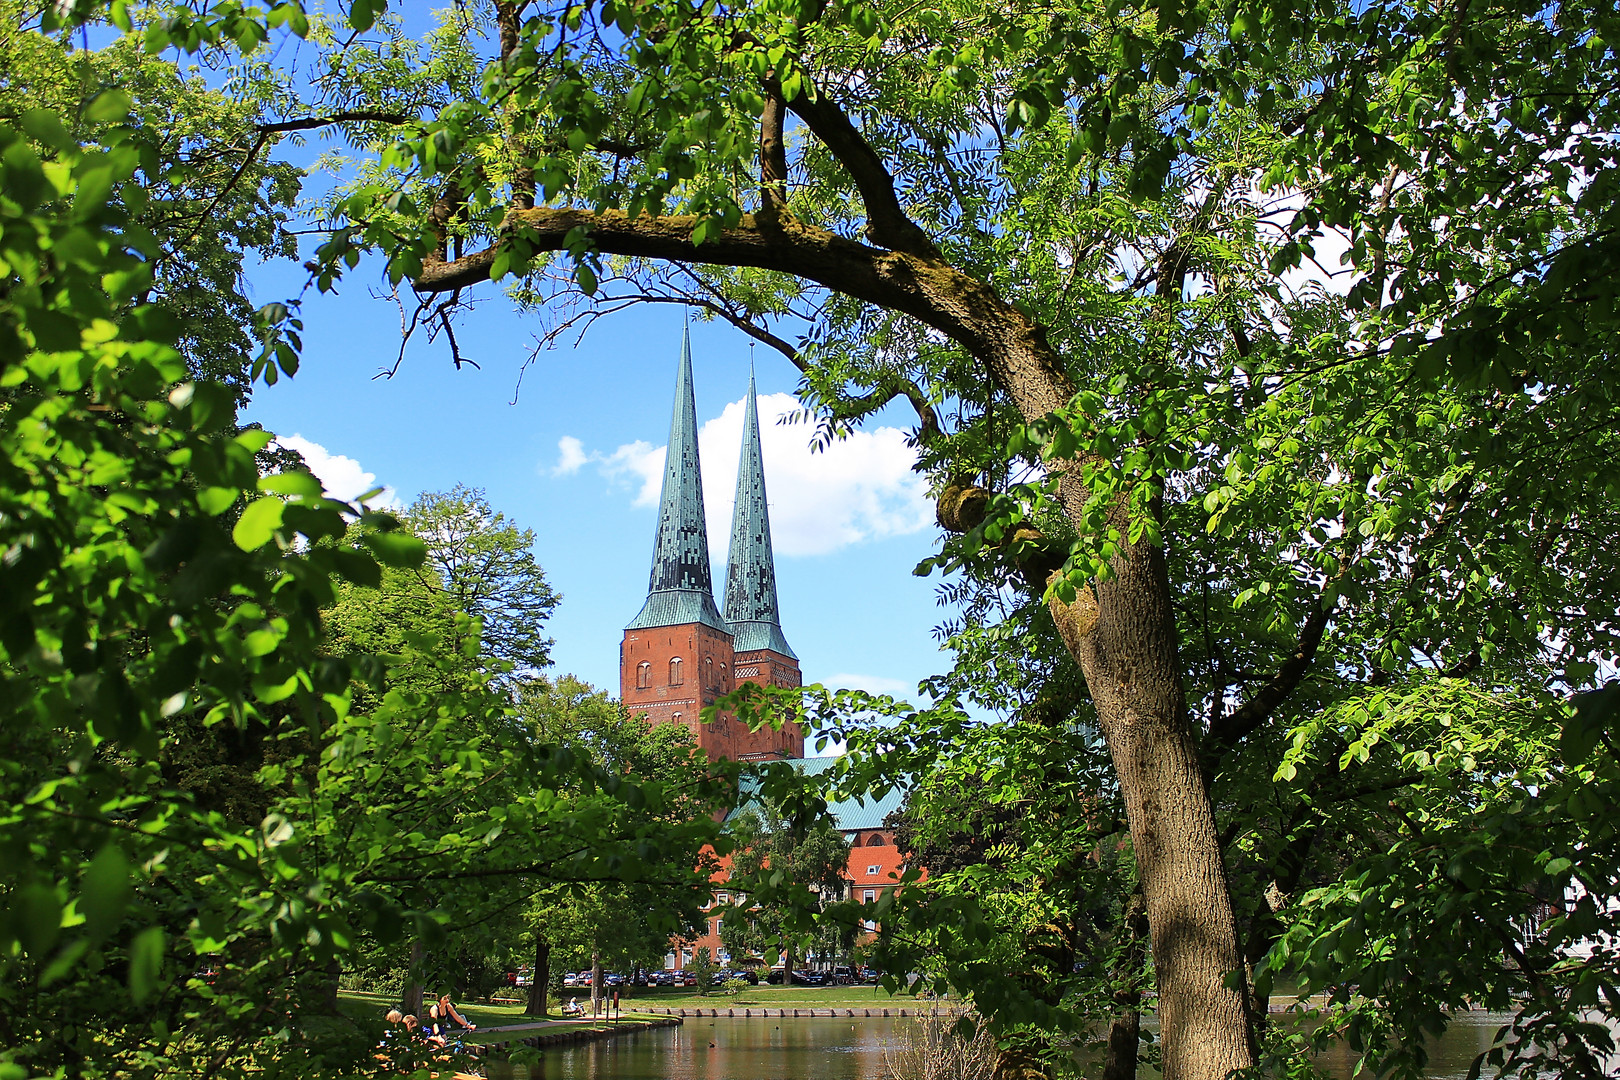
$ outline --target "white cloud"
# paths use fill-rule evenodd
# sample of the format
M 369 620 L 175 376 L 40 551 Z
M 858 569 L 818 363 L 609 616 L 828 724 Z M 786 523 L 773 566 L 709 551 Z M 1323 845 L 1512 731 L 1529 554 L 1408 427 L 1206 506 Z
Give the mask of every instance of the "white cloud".
M 330 497 L 345 501 L 352 501 L 362 494 L 378 487 L 376 474 L 364 469 L 356 459 L 332 453 L 320 444 L 295 434 L 276 438 L 277 444 L 293 450 L 301 455 L 310 471 L 320 480 Z M 375 509 L 400 509 L 403 504 L 392 487 L 384 486 L 381 495 L 371 500 L 370 505 Z
M 857 432 L 812 454 L 808 444 L 811 432 L 805 425 L 779 425 L 778 418 L 800 411 L 800 404 L 789 394 L 772 394 L 759 398 L 761 436 L 775 552 L 783 556 L 822 555 L 868 539 L 915 533 L 932 525 L 933 515 L 924 478 L 912 471 L 916 455 L 900 428 L 886 427 Z M 701 425 L 699 439 L 711 552 L 717 562 L 724 560 L 728 545 L 745 406 L 741 399 L 726 406 L 720 415 Z M 633 506 L 657 507 L 667 448 L 640 441 L 619 446 L 613 452 L 588 451 L 570 435 L 559 442 L 560 456 L 552 475 L 563 475 L 591 462 L 604 477 L 634 487 Z
M 579 470 L 589 459 L 584 450 L 582 442 L 578 438 L 571 436 L 565 436 L 558 441 L 559 461 L 551 471 L 552 476 L 569 475 Z

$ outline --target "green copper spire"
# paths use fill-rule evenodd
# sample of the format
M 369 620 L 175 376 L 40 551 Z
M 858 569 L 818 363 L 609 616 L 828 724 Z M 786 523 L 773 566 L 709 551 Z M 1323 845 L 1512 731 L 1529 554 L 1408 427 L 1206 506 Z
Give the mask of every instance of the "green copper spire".
M 700 623 L 729 634 L 731 629 L 717 612 L 712 593 L 712 578 L 703 501 L 691 364 L 689 330 L 683 334 L 648 596 L 642 610 L 626 629 L 636 629 Z
M 729 554 L 724 617 L 731 625 L 737 653 L 768 648 L 796 660 L 780 628 L 769 517 L 758 422 L 755 383 L 751 372 L 746 404 Z

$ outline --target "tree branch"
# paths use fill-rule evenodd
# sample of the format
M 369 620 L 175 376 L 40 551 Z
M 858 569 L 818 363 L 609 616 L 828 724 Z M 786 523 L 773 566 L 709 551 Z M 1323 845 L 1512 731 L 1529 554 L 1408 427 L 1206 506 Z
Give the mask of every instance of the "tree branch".
M 866 237 L 874 243 L 896 250 L 931 258 L 939 255 L 938 249 L 924 231 L 906 215 L 898 200 L 894 180 L 871 145 L 825 91 L 808 88 L 787 105 L 843 165 L 860 193 L 867 212 Z
M 265 135 L 312 129 L 348 122 L 375 122 L 395 124 L 411 123 L 413 117 L 406 114 L 367 109 L 351 110 L 342 110 L 326 116 L 316 117 L 305 117 L 257 125 L 256 130 Z
M 1019 522 L 1007 527 L 1001 545 L 1010 553 L 1031 592 L 1038 596 L 1044 589 L 1051 574 L 1062 568 L 1068 553 L 1050 544 L 1040 530 L 1027 522 Z M 950 532 L 968 533 L 983 523 L 993 494 L 985 488 L 963 482 L 951 482 L 936 501 L 936 517 L 940 526 Z
M 765 102 L 761 117 L 760 138 L 761 214 L 778 218 L 786 205 L 787 166 L 784 133 L 784 116 L 786 108 L 778 80 L 773 77 L 768 79 L 765 88 Z
M 1331 606 L 1319 603 L 1302 628 L 1295 650 L 1282 664 L 1272 679 L 1237 710 L 1217 716 L 1211 724 L 1204 746 L 1205 772 L 1211 772 L 1225 754 L 1243 738 L 1260 726 L 1297 687 L 1315 657 L 1332 614 Z
M 504 243 L 532 250 L 563 250 L 571 232 L 579 228 L 600 253 L 687 263 L 748 267 L 784 272 L 911 316 L 953 338 L 986 364 L 992 377 L 1026 416 L 1041 416 L 1065 405 L 1074 390 L 1040 327 L 1005 303 L 992 287 L 937 258 L 875 248 L 788 218 L 773 222 L 745 213 L 735 227 L 716 230 L 700 245 L 691 238 L 701 219 L 694 215 L 640 216 L 632 218 L 617 210 L 597 212 L 576 208 L 539 207 L 512 210 L 496 246 L 455 260 L 445 260 L 443 250 L 428 252 L 414 286 L 422 292 L 446 292 L 488 280 L 497 252 Z

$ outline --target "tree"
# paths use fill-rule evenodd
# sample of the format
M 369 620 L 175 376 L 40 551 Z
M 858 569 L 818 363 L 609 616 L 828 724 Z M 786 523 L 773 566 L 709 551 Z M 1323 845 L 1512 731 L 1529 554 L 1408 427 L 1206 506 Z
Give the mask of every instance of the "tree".
M 845 900 L 850 844 L 824 813 L 809 819 L 792 815 L 767 795 L 749 798 L 726 823 L 733 845 L 728 883 L 736 890 L 729 914 L 722 919 L 721 938 L 731 956 L 780 955 L 784 964 L 784 984 L 791 983 L 796 950 L 811 938 L 814 917 Z
M 115 39 L 102 48 L 77 48 L 61 33 L 44 33 L 38 6 L 9 0 L 0 9 L 0 109 L 14 124 L 25 109 L 50 111 L 76 136 L 91 137 L 96 128 L 86 117 L 87 106 L 103 91 L 121 92 L 131 102 L 133 122 L 163 134 L 150 142 L 142 171 L 144 203 L 130 207 L 132 225 L 151 230 L 163 249 L 152 265 L 153 280 L 145 298 L 151 312 L 171 321 L 176 346 L 193 377 L 226 384 L 242 405 L 251 393 L 256 311 L 243 292 L 244 265 L 267 259 L 291 259 L 298 249 L 291 229 L 303 174 L 291 165 L 260 159 L 255 151 L 279 136 L 260 125 L 260 93 L 269 93 L 269 72 L 261 66 L 242 74 L 247 93 L 229 93 L 210 86 L 198 73 L 183 73 L 174 63 L 154 62 L 132 38 Z
M 419 566 L 425 548 L 388 514 L 327 498 L 314 476 L 297 469 L 261 474 L 257 456 L 272 436 L 237 426 L 237 388 L 193 377 L 157 271 L 176 236 L 153 231 L 142 216 L 166 185 L 187 186 L 189 165 L 164 141 L 174 134 L 116 89 L 79 99 L 73 113 L 31 108 L 0 121 L 0 542 L 10 554 L 0 567 L 0 845 L 6 912 L 0 923 L 0 1071 L 23 1074 L 258 1076 L 345 1074 L 372 1061 L 375 1030 L 319 1018 L 328 967 L 368 937 L 391 943 L 407 932 L 431 940 L 448 922 L 487 915 L 488 882 L 516 878 L 640 880 L 649 850 L 661 852 L 695 891 L 707 883 L 693 868 L 704 843 L 723 843 L 709 814 L 677 814 L 658 784 L 641 785 L 515 738 L 504 699 L 476 679 L 435 694 L 386 687 L 386 667 L 332 653 L 322 627 L 340 581 L 376 589 L 384 569 Z M 200 732 L 243 744 L 239 765 L 254 787 L 236 800 L 198 780 L 186 747 Z M 431 667 L 457 663 L 427 634 L 390 663 Z M 723 778 L 693 782 L 680 803 L 716 805 L 729 789 Z M 354 684 L 380 674 L 363 704 Z
M 1447 565 L 1477 562 L 1479 546 L 1530 533 L 1580 574 L 1603 576 L 1596 553 L 1572 532 L 1613 493 L 1593 458 L 1559 462 L 1560 495 L 1496 501 L 1499 478 L 1547 476 L 1554 445 L 1615 414 L 1591 347 L 1565 351 L 1552 330 L 1571 264 L 1559 250 L 1606 251 L 1611 199 L 1557 196 L 1559 165 L 1509 199 L 1536 222 L 1526 233 L 1492 210 L 1450 217 L 1479 200 L 1469 169 L 1424 184 L 1438 139 L 1500 146 L 1504 163 L 1561 159 L 1575 117 L 1601 107 L 1614 57 L 1582 44 L 1608 17 L 1580 7 L 1550 19 L 1499 4 L 1485 18 L 1558 74 L 1550 87 L 1533 65 L 1497 82 L 1465 74 L 1494 52 L 1439 9 L 1319 7 L 1306 19 L 1276 18 L 1270 8 L 1073 7 L 1034 15 L 847 6 L 758 6 L 717 16 L 693 5 L 581 6 L 557 17 L 498 4 L 501 39 L 483 108 L 439 119 L 431 136 L 405 135 L 389 160 L 417 197 L 414 234 L 380 212 L 330 244 L 329 259 L 364 241 L 387 250 L 391 273 L 443 294 L 532 269 L 537 252 L 568 251 L 583 291 L 592 293 L 613 257 L 715 266 L 691 298 L 785 348 L 837 423 L 898 394 L 918 401 L 924 441 L 941 425 L 936 400 L 959 399 L 970 417 L 930 446 L 942 485 L 940 523 L 967 536 L 949 560 L 993 547 L 1043 595 L 1089 689 L 1118 776 L 1151 925 L 1167 1077 L 1217 1077 L 1255 1062 L 1252 1015 L 1233 975 L 1244 966 L 1208 782 L 1298 688 L 1336 624 L 1344 662 L 1374 673 L 1540 649 L 1554 623 L 1575 685 L 1615 643 L 1598 622 L 1567 612 L 1534 558 L 1460 582 Z M 1224 546 L 1218 572 L 1240 578 L 1231 626 L 1246 662 L 1215 660 L 1212 684 L 1183 652 L 1179 608 L 1208 534 Z M 1295 236 L 1355 216 L 1356 305 L 1290 302 L 1272 275 L 1301 254 Z M 795 348 L 759 325 L 822 287 L 810 301 L 834 331 L 875 331 L 865 352 Z M 1247 179 L 1282 161 L 1271 182 L 1310 185 L 1314 193 L 1280 245 L 1269 241 Z M 1474 323 L 1522 300 L 1544 327 L 1510 361 L 1481 360 Z M 1612 183 L 1607 138 L 1577 136 L 1575 153 L 1600 194 Z M 1456 296 L 1456 245 L 1436 243 L 1442 217 L 1463 237 L 1474 292 Z M 1365 141 L 1386 172 L 1337 169 L 1336 159 Z M 1391 609 L 1400 615 L 1393 635 L 1341 631 Z M 1534 632 L 1490 594 L 1535 605 Z M 1606 349 L 1612 329 L 1601 317 L 1579 330 Z M 463 157 L 427 153 L 432 138 L 465 148 Z M 679 290 L 643 271 L 650 298 Z M 1036 483 L 998 480 L 1040 464 Z
M 532 552 L 534 537 L 532 530 L 516 528 L 502 513 L 493 511 L 482 491 L 459 485 L 446 493 L 423 493 L 401 517 L 427 547 L 427 557 L 418 572 L 418 586 L 424 593 L 441 593 L 450 606 L 479 620 L 481 648 L 489 655 L 510 665 L 517 673 L 531 673 L 548 667 L 550 639 L 543 636 L 543 623 L 562 599 L 551 589 Z
M 390 275 L 453 301 L 465 288 L 517 273 L 532 296 L 546 252 L 567 251 L 586 293 L 611 271 L 644 286 L 648 300 L 688 299 L 742 325 L 804 366 L 807 391 L 834 430 L 895 395 L 913 400 L 940 492 L 948 562 L 988 555 L 1042 596 L 1089 689 L 1126 805 L 1153 938 L 1167 1077 L 1219 1077 L 1256 1059 L 1211 787 L 1274 731 L 1303 681 L 1329 670 L 1372 680 L 1548 659 L 1571 690 L 1614 656 L 1612 573 L 1591 538 L 1611 532 L 1613 214 L 1613 15 L 1605 7 L 1318 5 L 1297 13 L 1262 5 L 1073 5 L 1037 12 L 770 3 L 723 11 L 670 1 L 534 12 L 517 2 L 496 5 L 497 53 L 477 94 L 405 121 L 342 203 L 347 217 L 321 251 L 318 281 L 327 286 L 369 245 L 387 253 Z M 1294 298 L 1276 281 L 1315 230 L 1349 227 L 1352 295 Z M 260 38 L 234 8 L 155 25 L 154 46 Z M 809 303 L 819 322 L 802 350 L 760 324 Z M 1256 176 L 1302 207 L 1273 241 Z M 705 265 L 691 290 L 616 257 Z M 1201 576 L 1229 586 L 1209 619 L 1192 606 Z M 367 3 L 349 11 L 360 34 L 377 15 Z
M 719 969 L 711 956 L 708 946 L 698 946 L 694 951 L 686 966 L 686 971 L 695 978 L 699 996 L 708 996 L 712 987 L 713 977 Z
M 927 867 L 927 881 L 908 883 L 884 904 L 873 958 L 883 972 L 920 972 L 969 998 L 998 1041 L 998 1070 L 1004 1075 L 1021 1070 L 1050 1072 L 1077 1040 L 1104 1037 L 1104 1077 L 1128 1079 L 1136 1075 L 1145 972 L 1145 928 L 1140 926 L 1141 897 L 1116 795 L 1106 778 L 1106 762 L 1094 728 L 1024 715 L 1004 724 L 974 724 L 932 712 L 882 736 L 907 742 L 917 751 L 904 807 L 892 818 L 896 841 L 910 865 Z M 853 753 L 867 759 L 872 748 L 858 737 Z
M 631 885 L 607 882 L 586 886 L 551 886 L 531 893 L 523 921 L 532 938 L 535 978 L 527 1011 L 543 1016 L 547 975 L 554 952 L 589 957 L 594 974 L 600 974 L 603 959 L 615 966 L 638 966 L 664 954 L 672 936 L 686 931 L 702 920 L 700 909 L 709 900 L 705 889 L 673 889 L 663 884 Z M 515 684 L 516 710 L 531 738 L 538 743 L 565 746 L 607 773 L 637 781 L 662 783 L 675 793 L 674 813 L 705 814 L 702 802 L 680 803 L 680 793 L 690 788 L 700 791 L 707 763 L 697 751 L 689 731 L 678 725 L 653 725 L 629 714 L 621 703 L 569 674 L 554 680 L 536 677 Z M 592 978 L 593 1013 L 601 995 L 600 979 Z M 693 865 L 699 872 L 710 865 L 709 857 L 700 857 Z M 675 866 L 669 876 L 677 878 L 686 867 Z

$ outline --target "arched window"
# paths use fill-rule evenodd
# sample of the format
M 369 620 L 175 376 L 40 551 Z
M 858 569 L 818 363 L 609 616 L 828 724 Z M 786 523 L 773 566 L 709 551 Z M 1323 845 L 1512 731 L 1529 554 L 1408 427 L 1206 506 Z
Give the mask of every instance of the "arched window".
M 682 670 L 682 660 L 678 657 L 670 658 L 669 665 L 669 685 L 681 685 L 683 681 Z
M 705 684 L 711 686 L 715 686 L 713 657 L 705 657 Z
M 880 847 L 885 845 L 885 841 L 881 833 L 874 833 L 869 839 L 866 846 L 871 847 Z
M 636 685 L 638 689 L 645 689 L 650 687 L 650 670 L 651 666 L 650 662 L 645 661 L 638 663 Z

